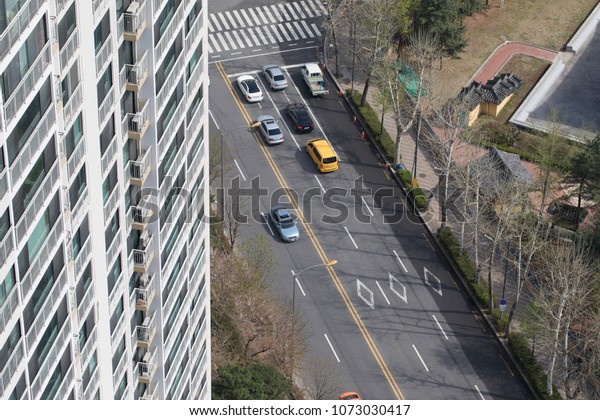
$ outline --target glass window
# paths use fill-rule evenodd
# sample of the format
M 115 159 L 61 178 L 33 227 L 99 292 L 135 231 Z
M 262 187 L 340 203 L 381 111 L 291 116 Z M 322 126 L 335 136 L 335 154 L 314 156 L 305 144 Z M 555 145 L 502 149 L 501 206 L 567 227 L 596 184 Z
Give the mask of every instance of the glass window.
M 203 51 L 202 47 L 203 43 L 201 41 L 198 46 L 194 51 L 187 65 L 186 70 L 186 80 L 190 81 L 190 78 L 192 73 L 196 67 L 196 66 L 200 61 L 200 57 L 201 59 Z
M 2 347 L 0 347 L 0 366 L 6 366 L 8 361 L 12 355 L 17 346 L 22 335 L 19 322 L 17 322 L 15 326 L 7 338 L 6 341 Z
M 82 113 L 80 113 L 75 120 L 71 128 L 65 136 L 65 142 L 67 158 L 70 158 L 76 147 L 79 143 L 83 136 L 83 130 Z
M 2 307 L 8 298 L 9 295 L 16 283 L 14 273 L 14 269 L 12 266 L 4 280 L 0 284 L 0 308 Z
M 38 366 L 42 366 L 50 350 L 54 345 L 54 341 L 58 335 L 59 329 L 57 314 L 56 313 L 52 316 L 52 320 L 41 338 L 36 350 L 37 354 L 37 360 Z
M 98 105 L 99 107 L 103 103 L 109 91 L 113 84 L 112 77 L 112 65 L 111 63 L 101 77 L 97 85 Z
M 69 39 L 72 34 L 75 30 L 77 26 L 75 10 L 75 2 L 74 2 L 58 24 L 58 34 L 60 49 L 62 49 Z
M 27 242 L 27 247 L 29 258 L 29 263 L 31 264 L 37 255 L 42 246 L 46 240 L 49 233 L 51 227 L 50 222 L 49 212 L 45 211 L 42 216 L 40 220 L 32 232 Z
M 47 386 L 40 398 L 42 400 L 49 400 L 54 399 L 60 387 L 63 377 L 61 369 L 61 364 L 59 363 L 57 367 L 53 373 Z
M 41 279 L 39 284 L 35 290 L 33 294 L 31 299 L 30 304 L 33 304 L 33 313 L 36 314 L 40 312 L 41 308 L 45 302 L 47 297 L 50 293 L 57 279 L 56 279 L 52 265 L 51 263 L 48 268 L 44 273 Z
M 97 55 L 106 40 L 110 34 L 110 14 L 106 13 L 103 18 L 94 31 L 94 38 L 95 52 Z

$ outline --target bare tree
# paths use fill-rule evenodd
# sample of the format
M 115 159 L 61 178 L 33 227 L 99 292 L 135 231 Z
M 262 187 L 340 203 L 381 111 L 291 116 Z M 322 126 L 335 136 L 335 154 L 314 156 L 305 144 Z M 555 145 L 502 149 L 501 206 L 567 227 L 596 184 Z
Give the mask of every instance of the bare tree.
M 244 240 L 241 244 L 238 251 L 248 266 L 253 275 L 246 280 L 257 287 L 263 287 L 274 273 L 277 262 L 270 243 L 265 235 L 259 234 Z
M 592 306 L 595 302 L 591 299 L 593 292 L 594 269 L 588 260 L 586 252 L 565 241 L 559 241 L 555 243 L 550 243 L 538 254 L 541 259 L 541 263 L 536 271 L 540 279 L 540 284 L 531 291 L 534 298 L 534 304 L 526 319 L 530 336 L 534 330 L 537 349 L 547 361 L 547 379 L 546 390 L 549 395 L 553 395 L 553 385 L 558 362 L 562 359 L 563 379 L 568 378 L 569 366 L 572 362 L 570 351 L 572 347 L 571 341 L 573 325 L 586 319 L 592 312 Z
M 336 77 L 340 76 L 339 65 L 339 43 L 337 29 L 341 22 L 343 22 L 347 17 L 348 8 L 352 0 L 329 0 L 325 6 L 326 10 L 326 30 L 331 36 L 334 48 L 335 72 Z
M 341 389 L 339 383 L 340 382 L 339 373 L 335 365 L 330 359 L 322 358 L 309 360 L 305 376 L 304 384 L 309 397 L 315 400 L 328 400 L 335 399 L 339 394 Z
M 241 225 L 247 223 L 248 203 L 247 197 L 241 197 L 239 191 L 230 189 L 229 192 L 225 198 L 223 203 L 224 209 L 223 229 L 229 240 L 231 247 L 234 247 L 239 229 Z
M 232 169 L 232 162 L 231 157 L 224 146 L 219 136 L 211 135 L 209 138 L 209 159 L 208 163 L 209 177 L 210 184 Z M 221 158 L 223 158 L 223 171 L 221 171 Z

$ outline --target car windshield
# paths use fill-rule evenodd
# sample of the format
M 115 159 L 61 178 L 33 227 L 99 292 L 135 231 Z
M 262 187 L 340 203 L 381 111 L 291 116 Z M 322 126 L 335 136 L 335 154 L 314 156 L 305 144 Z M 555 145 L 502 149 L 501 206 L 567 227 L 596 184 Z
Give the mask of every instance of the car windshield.
M 278 81 L 284 81 L 285 79 L 285 77 L 281 74 L 277 75 L 274 75 L 273 80 Z
M 312 122 L 310 117 L 308 113 L 303 109 L 304 110 L 299 110 L 297 113 L 298 122 L 302 125 L 310 125 Z
M 288 217 L 281 220 L 281 227 L 284 228 L 290 228 L 294 226 L 295 224 L 294 220 L 292 218 Z
M 269 135 L 277 135 L 281 134 L 281 130 L 277 127 L 273 128 L 270 128 L 268 131 Z
M 323 163 L 327 164 L 328 163 L 335 163 L 337 161 L 337 157 L 333 156 L 333 157 L 324 158 L 323 161 Z
M 248 89 L 249 93 L 255 93 L 259 92 L 259 89 L 255 81 L 253 80 L 247 80 L 246 82 Z

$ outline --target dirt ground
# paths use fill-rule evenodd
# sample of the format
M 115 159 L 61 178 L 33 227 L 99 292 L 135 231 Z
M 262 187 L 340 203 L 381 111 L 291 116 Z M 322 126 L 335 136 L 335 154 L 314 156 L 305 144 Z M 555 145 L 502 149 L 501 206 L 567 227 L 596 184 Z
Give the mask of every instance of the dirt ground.
M 506 41 L 519 41 L 558 51 L 562 49 L 596 5 L 599 0 L 506 0 L 504 9 L 499 8 L 499 0 L 490 0 L 490 9 L 465 19 L 466 33 L 468 45 L 459 60 L 443 59 L 442 70 L 435 70 L 432 89 L 436 92 L 436 97 L 447 99 L 454 96 L 469 80 L 497 46 Z

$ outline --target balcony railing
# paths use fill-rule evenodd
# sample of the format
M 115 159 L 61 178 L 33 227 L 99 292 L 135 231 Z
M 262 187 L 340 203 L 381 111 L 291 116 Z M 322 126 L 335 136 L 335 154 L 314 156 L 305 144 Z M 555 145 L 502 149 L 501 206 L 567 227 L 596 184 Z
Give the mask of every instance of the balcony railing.
M 104 205 L 103 209 L 105 225 L 107 224 L 110 218 L 114 213 L 114 211 L 119 201 L 119 188 L 116 183 L 112 191 L 109 196 L 109 197 Z
M 69 391 L 74 383 L 74 367 L 72 363 L 68 370 L 63 379 L 55 398 L 57 400 L 62 400 L 67 399 Z
M 148 56 L 147 51 L 143 54 L 142 58 L 132 65 L 126 64 L 121 71 L 120 77 L 121 79 L 121 84 L 126 90 L 134 92 L 139 92 L 148 76 Z
M 118 387 L 119 383 L 122 379 L 123 375 L 127 368 L 126 359 L 127 361 L 127 352 L 125 351 L 124 350 L 118 364 L 113 373 L 113 387 L 116 388 Z
M 146 149 L 143 149 L 141 155 L 134 161 L 129 161 L 128 168 L 129 166 L 130 184 L 138 186 L 142 186 L 150 173 L 151 169 L 150 156 L 150 148 Z
M 121 246 L 120 233 L 116 234 L 108 250 L 107 255 L 107 266 L 112 266 L 112 264 L 119 251 Z
M 10 170 L 13 186 L 15 186 L 25 171 L 25 169 L 36 161 L 35 155 L 42 147 L 49 136 L 56 121 L 56 114 L 53 106 L 50 106 L 36 127 L 12 165 Z
M 125 315 L 123 314 L 118 321 L 114 329 L 111 334 L 111 346 L 113 350 L 114 350 L 119 343 L 121 336 L 122 336 L 125 325 Z
M 71 335 L 71 331 L 68 318 L 63 324 L 60 332 L 53 346 L 52 346 L 31 386 L 32 394 L 32 399 L 39 400 L 42 391 L 53 371 L 59 359 L 63 352 L 67 342 Z
M 87 318 L 87 314 L 93 305 L 93 303 L 95 296 L 95 290 L 93 285 L 90 285 L 86 291 L 83 297 L 79 303 L 78 302 L 77 312 L 79 323 L 81 323 Z
M 98 110 L 99 114 L 99 126 L 102 127 L 107 119 L 113 106 L 115 102 L 115 89 L 113 85 L 104 99 Z
M 5 167 L 0 173 L 0 201 L 8 191 L 8 176 L 7 178 L 8 169 Z
M 165 383 L 169 388 L 172 384 L 172 381 L 177 371 L 182 360 L 188 353 L 189 339 L 191 335 L 189 327 L 184 334 L 181 345 L 177 353 L 175 358 L 172 363 L 169 370 L 166 374 L 166 379 Z M 167 353 L 171 351 L 170 347 L 167 351 Z
M 155 296 L 156 292 L 153 282 L 154 280 L 154 275 L 142 274 L 138 280 L 138 285 L 134 290 L 133 295 L 135 302 L 135 309 L 140 311 L 147 312 Z
M 17 243 L 19 243 L 25 239 L 26 233 L 39 222 L 36 218 L 37 215 L 46 208 L 47 203 L 56 192 L 59 185 L 58 182 L 60 178 L 60 167 L 59 162 L 57 159 L 44 179 L 19 220 L 16 225 Z
M 153 210 L 139 206 L 130 206 L 128 210 L 126 215 L 128 232 L 132 229 L 140 230 L 141 231 L 145 230 L 150 220 L 153 215 Z
M 0 268 L 4 266 L 7 261 L 9 256 L 15 248 L 15 244 L 13 236 L 13 230 L 12 225 L 7 231 L 3 238 L 0 241 Z
M 153 353 L 147 352 L 142 361 L 137 363 L 135 371 L 137 373 L 139 382 L 146 384 L 150 384 L 157 369 L 157 364 L 155 361 L 155 356 Z
M 153 0 L 153 16 L 157 17 L 159 16 L 162 9 L 166 0 Z
M 60 51 L 60 56 L 61 72 L 65 72 L 69 63 L 74 57 L 79 47 L 79 31 L 77 26 L 65 44 Z
M 44 302 L 41 310 L 37 312 L 35 319 L 26 335 L 28 349 L 34 349 L 37 343 L 40 334 L 44 332 L 52 318 L 52 314 L 56 311 L 56 308 L 66 293 L 66 288 L 68 281 L 65 268 L 63 269 L 53 286 L 51 291 Z
M 189 105 L 193 99 L 196 92 L 200 84 L 202 83 L 203 79 L 201 76 L 203 69 L 203 59 L 199 59 L 195 67 L 186 82 L 186 103 Z
M 67 3 L 68 3 L 72 0 L 57 0 L 56 9 L 56 14 L 59 15 L 62 11 Z
M 189 55 L 195 50 L 194 45 L 199 38 L 200 32 L 203 26 L 203 21 L 204 13 L 201 11 L 199 15 L 196 18 L 191 27 L 186 35 L 185 40 L 186 45 L 185 46 L 185 50 Z
M 157 109 L 157 114 L 160 115 L 169 99 L 173 90 L 176 86 L 180 79 L 182 78 L 183 70 L 185 67 L 185 53 L 181 51 L 172 68 L 156 97 Z
M 88 190 L 87 185 L 84 190 L 80 195 L 76 204 L 71 212 L 71 225 L 72 231 L 76 231 L 87 212 L 86 211 L 88 207 L 89 202 L 88 201 Z
M 81 362 L 82 366 L 86 366 L 93 351 L 96 347 L 97 341 L 97 328 L 95 324 L 92 331 L 88 336 L 87 340 L 84 345 L 84 347 L 81 351 Z
M 51 53 L 50 42 L 47 42 L 42 50 L 9 98 L 5 102 L 4 108 L 5 110 L 5 124 L 8 125 L 16 115 L 19 109 L 30 102 L 26 101 L 29 96 L 35 94 L 35 85 L 42 80 L 44 72 L 51 65 Z
M 121 273 L 115 282 L 111 291 L 109 295 L 109 312 L 113 312 L 119 301 L 122 296 L 124 287 L 124 279 L 123 281 L 124 275 L 122 271 Z
M 107 148 L 101 158 L 101 165 L 102 177 L 104 178 L 107 172 L 110 168 L 116 154 L 118 150 L 118 143 L 116 140 L 116 135 L 111 139 Z
M 109 35 L 104 42 L 100 48 L 96 55 L 95 61 L 96 65 L 96 72 L 98 78 L 100 76 L 105 65 L 108 62 L 113 51 L 113 46 L 112 37 Z
M 94 23 L 97 23 L 99 19 L 103 16 L 103 11 L 104 11 L 107 0 L 92 0 L 92 7 L 94 19 Z
M 132 337 L 132 348 L 140 347 L 139 348 L 149 349 L 152 341 L 156 333 L 157 329 L 155 320 L 155 316 L 147 316 L 144 320 L 142 325 L 137 325 L 134 330 Z
M 154 256 L 154 249 L 153 236 L 149 235 L 148 239 L 144 241 L 141 240 L 140 249 L 133 249 L 129 256 L 130 271 L 133 271 L 143 273 L 147 272 Z
M 64 233 L 64 225 L 62 217 L 60 215 L 47 237 L 38 254 L 35 258 L 29 269 L 21 281 L 22 293 L 24 301 L 28 301 L 30 292 L 35 289 L 36 286 L 44 272 L 43 267 L 45 267 L 53 255 L 54 248 L 62 244 L 62 236 Z
M 88 384 L 83 394 L 84 400 L 92 400 L 98 388 L 100 379 L 99 368 L 97 367 L 92 375 Z
M 124 14 L 124 40 L 132 42 L 138 42 L 147 24 L 146 20 L 147 12 L 147 1 L 143 0 L 135 2 L 136 6 L 133 6 L 133 2 Z
M 78 279 L 80 274 L 88 260 L 91 254 L 92 245 L 91 244 L 91 238 L 88 236 L 83 246 L 80 250 L 79 253 L 75 259 L 74 264 L 75 275 Z
M 68 174 L 70 180 L 76 175 L 76 171 L 83 159 L 83 157 L 86 153 L 85 144 L 85 139 L 82 137 L 76 146 L 68 160 L 67 164 L 67 168 Z
M 164 33 L 160 34 L 160 39 L 154 50 L 155 62 L 158 67 L 167 51 L 172 44 L 175 36 L 179 31 L 185 20 L 184 13 L 183 1 L 181 1 L 175 12 Z
M 28 0 L 18 11 L 8 26 L 4 33 L 0 38 L 0 60 L 4 60 L 4 59 L 12 47 L 17 44 L 17 41 L 31 22 L 36 13 L 40 10 L 46 1 L 44 0 Z
M 164 157 L 164 155 L 174 137 L 177 135 L 177 130 L 185 114 L 186 107 L 179 104 L 167 125 L 159 140 L 158 146 L 159 158 L 158 160 L 161 161 Z
M 141 140 L 141 139 L 149 125 L 149 111 L 148 100 L 139 101 L 139 111 L 135 113 L 129 113 L 125 115 L 126 123 L 127 134 L 130 139 L 137 140 Z
M 14 349 L 12 354 L 5 365 L 1 368 L 0 381 L 0 396 L 2 396 L 9 385 L 14 376 L 18 370 L 20 364 L 26 362 L 24 341 L 24 338 L 21 338 Z
M 189 141 L 189 142 L 193 144 L 199 129 L 202 125 L 202 118 L 205 116 L 203 111 L 205 102 L 204 97 L 197 106 L 192 116 L 192 117 L 188 123 L 186 130 L 186 137 Z
M 15 285 L 9 294 L 0 310 L 0 333 L 3 333 L 8 323 L 15 313 L 16 310 L 19 305 L 18 292 L 18 287 Z
M 83 102 L 83 92 L 80 83 L 70 97 L 69 100 L 63 108 L 63 113 L 64 123 L 65 127 L 69 126 L 72 120 L 75 116 L 77 110 L 79 109 Z

